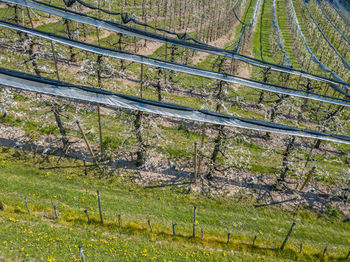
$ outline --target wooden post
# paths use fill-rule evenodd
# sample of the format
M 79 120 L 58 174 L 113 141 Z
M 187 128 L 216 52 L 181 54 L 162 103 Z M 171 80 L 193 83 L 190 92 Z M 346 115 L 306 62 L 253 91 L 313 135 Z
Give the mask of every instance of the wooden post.
M 100 110 L 100 106 L 98 103 L 97 107 L 98 119 L 99 129 L 100 145 L 101 157 L 103 157 L 103 145 L 102 132 L 101 119 Z M 102 56 L 100 55 L 98 55 L 97 60 L 97 66 L 98 66 L 97 70 L 98 84 L 100 89 L 102 89 L 102 85 L 100 71 L 100 66 L 102 58 Z M 98 44 L 99 47 L 100 45 L 100 40 L 99 29 L 100 28 L 96 27 L 96 33 Z M 100 18 L 100 10 L 98 10 L 98 18 Z M 100 7 L 100 0 L 98 0 L 98 7 Z
M 201 240 L 203 240 L 204 236 L 204 231 L 202 227 L 201 229 Z
M 87 219 L 87 223 L 90 224 L 91 222 L 88 214 L 88 210 L 86 209 L 85 208 L 84 212 L 86 215 Z
M 150 229 L 151 234 L 153 231 L 152 224 L 151 226 L 151 221 L 152 220 L 148 219 L 148 224 L 150 228 Z
M 82 129 L 78 120 L 76 120 L 76 122 L 80 131 L 82 135 L 86 145 L 93 159 L 95 165 L 98 165 L 97 161 L 93 152 L 89 143 L 88 142 L 84 132 Z
M 198 206 L 194 205 L 194 209 L 193 224 L 193 238 L 195 238 L 195 234 L 196 222 L 196 211 L 197 207 Z
M 101 157 L 103 158 L 104 151 L 103 144 L 102 128 L 101 119 L 101 113 L 100 106 L 98 103 L 97 107 L 98 119 L 99 127 L 99 131 L 100 147 Z M 101 67 L 102 56 L 98 54 L 97 62 L 97 67 L 98 65 L 97 72 L 98 84 L 100 89 L 102 89 L 101 69 Z
M 101 191 L 97 190 L 98 203 L 99 209 L 100 221 L 102 225 L 104 222 L 103 220 L 102 209 L 101 205 L 100 192 Z
M 194 164 L 194 175 L 193 182 L 195 185 L 197 178 L 198 168 L 197 164 L 198 160 L 197 162 L 198 156 L 197 158 L 198 148 L 198 143 L 196 140 L 194 143 L 194 162 L 193 160 Z
M 25 196 L 24 201 L 25 199 L 25 204 L 27 211 L 28 215 L 30 215 L 30 211 L 29 211 L 27 198 Z
M 303 247 L 303 242 L 302 243 L 301 241 L 300 246 L 299 252 L 301 255 Z
M 296 224 L 296 223 L 297 222 L 293 221 L 292 225 L 283 243 L 281 247 L 282 252 L 284 248 L 294 228 Z
M 100 110 L 100 106 L 98 103 L 97 107 L 98 119 L 99 127 L 99 131 L 100 147 L 101 157 L 103 160 L 103 153 L 104 155 L 103 146 L 103 142 L 102 131 L 101 116 Z
M 50 41 L 51 45 L 51 48 L 54 61 L 56 72 L 56 76 L 58 81 L 60 81 L 59 73 L 58 68 L 58 63 L 56 55 L 54 48 L 54 46 L 53 41 Z
M 52 199 L 51 202 L 54 210 L 55 218 L 58 219 L 57 208 L 57 206 L 53 203 Z
M 141 69 L 140 84 L 140 96 L 142 99 L 143 95 L 143 76 L 144 66 L 145 65 L 141 64 Z

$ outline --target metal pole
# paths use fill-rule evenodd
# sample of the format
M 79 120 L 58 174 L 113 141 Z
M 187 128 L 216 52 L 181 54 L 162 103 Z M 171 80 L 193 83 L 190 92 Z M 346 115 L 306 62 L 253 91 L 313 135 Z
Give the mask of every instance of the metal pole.
M 101 203 L 100 194 L 99 190 L 97 190 L 98 204 L 99 208 L 99 212 L 101 224 L 103 224 L 103 219 L 102 210 Z
M 84 249 L 83 251 L 82 246 L 80 243 L 78 247 L 79 247 L 79 252 L 81 257 L 81 261 L 83 262 L 87 261 L 85 260 Z
M 86 215 L 87 219 L 87 223 L 90 224 L 91 222 L 88 214 L 88 210 L 86 209 L 85 208 L 84 212 Z
M 143 95 L 143 75 L 144 67 L 142 63 L 141 65 L 141 69 L 140 84 L 140 96 L 142 99 Z
M 175 231 L 175 227 L 177 224 L 173 222 L 172 225 L 172 231 L 174 237 L 176 235 Z

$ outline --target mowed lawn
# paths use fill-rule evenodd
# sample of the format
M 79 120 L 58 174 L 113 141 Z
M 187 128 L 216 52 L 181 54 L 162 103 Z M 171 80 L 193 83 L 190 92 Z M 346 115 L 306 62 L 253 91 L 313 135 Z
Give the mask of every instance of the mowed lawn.
M 93 168 L 89 168 L 86 176 L 83 166 L 82 161 L 62 160 L 57 164 L 58 158 L 51 157 L 45 160 L 43 156 L 32 156 L 12 149 L 0 148 L 0 199 L 4 206 L 4 210 L 0 212 L 0 257 L 8 261 L 81 261 L 78 245 L 82 245 L 86 261 L 293 261 L 317 261 L 324 260 L 335 261 L 344 260 L 350 248 L 350 224 L 336 214 L 321 215 L 305 210 L 283 211 L 280 207 L 254 208 L 254 199 L 248 199 L 243 192 L 233 198 L 217 199 L 185 192 L 188 185 L 161 187 L 145 187 L 137 185 L 134 181 L 136 174 L 126 170 L 106 175 Z M 297 221 L 295 228 L 283 252 L 280 247 L 293 221 Z M 96 189 L 100 189 L 104 224 L 100 224 Z M 197 205 L 196 238 L 192 237 L 193 205 Z M 55 219 L 51 200 L 57 207 L 59 219 Z M 147 220 L 151 221 L 154 233 L 150 232 Z M 172 223 L 175 224 L 176 237 L 172 235 Z M 227 245 L 227 232 L 231 232 L 230 241 Z M 25 196 L 28 202 L 29 215 L 25 205 Z M 323 251 L 327 245 L 326 257 L 322 258 Z M 88 225 L 85 208 L 91 220 Z M 257 238 L 254 246 L 251 244 L 256 234 Z M 301 255 L 299 251 L 302 241 L 303 249 Z M 121 228 L 118 221 L 119 213 L 121 218 Z M 58 165 L 62 168 L 47 169 Z M 38 164 L 39 159 L 45 162 Z M 204 233 L 202 240 L 201 227 Z

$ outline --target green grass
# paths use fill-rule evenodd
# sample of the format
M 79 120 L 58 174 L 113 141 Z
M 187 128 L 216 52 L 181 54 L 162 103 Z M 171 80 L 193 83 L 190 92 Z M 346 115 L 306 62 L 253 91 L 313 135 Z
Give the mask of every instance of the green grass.
M 273 5 L 272 0 L 262 0 L 260 16 L 257 17 L 257 25 L 253 40 L 253 50 L 254 56 L 262 60 L 270 62 L 275 62 L 273 56 L 273 52 L 271 44 L 271 36 L 274 30 L 273 23 Z
M 79 259 L 78 245 L 82 244 L 88 261 L 172 261 L 229 261 L 233 260 L 268 261 L 292 260 L 307 261 L 318 261 L 323 248 L 328 245 L 327 260 L 333 261 L 345 256 L 350 244 L 350 224 L 342 222 L 334 210 L 329 210 L 328 215 L 318 215 L 303 209 L 293 212 L 284 211 L 277 208 L 253 208 L 253 201 L 239 194 L 235 197 L 215 200 L 205 196 L 183 193 L 184 186 L 174 186 L 155 188 L 146 188 L 127 181 L 135 175 L 126 171 L 121 171 L 122 177 L 115 173 L 111 176 L 99 179 L 97 170 L 91 168 L 85 177 L 82 167 L 44 170 L 38 168 L 57 166 L 56 159 L 50 157 L 50 162 L 39 165 L 34 163 L 39 159 L 23 155 L 19 157 L 17 152 L 3 148 L 0 154 L 0 199 L 5 205 L 5 210 L 0 212 L 0 256 L 8 261 L 32 259 L 42 261 L 70 261 Z M 298 222 L 284 253 L 278 250 L 293 220 Z M 101 191 L 102 204 L 105 224 L 100 226 L 97 204 L 96 193 L 97 188 Z M 192 230 L 192 212 L 194 203 L 198 206 L 197 219 L 197 239 L 191 238 Z M 51 203 L 51 198 L 58 207 L 59 219 L 54 221 Z M 81 163 L 64 160 L 58 165 L 63 166 L 81 165 Z M 171 235 L 171 222 L 176 221 L 177 237 Z M 88 209 L 92 223 L 88 226 L 83 209 Z M 227 228 L 232 232 L 231 242 L 226 245 L 226 236 Z M 27 197 L 31 214 L 27 214 L 23 197 Z M 150 233 L 147 224 L 147 218 L 151 220 L 155 232 Z M 122 228 L 118 227 L 117 216 L 122 213 Z M 258 237 L 255 247 L 251 245 L 252 239 L 257 232 Z M 301 240 L 304 246 L 303 254 L 297 253 Z M 204 228 L 204 240 L 200 236 L 200 227 Z
M 277 22 L 281 32 L 283 45 L 289 57 L 294 68 L 299 69 L 299 66 L 296 60 L 293 49 L 294 49 L 293 37 L 291 31 L 290 26 L 288 23 L 287 14 L 287 10 L 286 5 L 284 0 L 276 0 L 276 2 Z

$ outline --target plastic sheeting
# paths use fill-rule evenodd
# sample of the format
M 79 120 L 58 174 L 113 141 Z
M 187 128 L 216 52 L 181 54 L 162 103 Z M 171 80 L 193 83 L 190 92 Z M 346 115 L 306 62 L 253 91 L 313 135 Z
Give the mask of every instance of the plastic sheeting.
M 306 3 L 304 1 L 304 4 L 311 18 L 321 34 L 328 44 L 334 51 L 341 60 L 344 66 L 348 69 L 350 69 L 350 65 L 346 60 L 337 50 L 333 45 L 328 39 L 324 33 L 323 31 L 318 24 L 314 19 Z
M 268 68 L 275 71 L 280 72 L 297 75 L 303 77 L 313 80 L 338 85 L 342 85 L 346 88 L 350 87 L 350 84 L 345 82 L 332 79 L 322 76 L 313 74 L 300 70 L 291 69 L 291 68 L 276 64 L 260 60 L 250 57 L 236 54 L 229 50 L 217 48 L 212 46 L 189 42 L 181 39 L 167 37 L 159 34 L 130 27 L 113 22 L 103 20 L 80 13 L 75 12 L 67 9 L 61 8 L 47 4 L 34 2 L 29 0 L 0 0 L 0 1 L 8 3 L 17 4 L 26 7 L 32 8 L 36 10 L 78 22 L 101 28 L 115 32 L 158 42 L 171 44 L 199 51 L 236 59 L 237 60 L 254 65 L 259 67 Z
M 281 34 L 277 21 L 276 6 L 276 0 L 273 0 L 274 15 L 273 22 L 273 23 L 278 35 L 279 45 L 281 49 L 281 51 L 284 53 L 284 57 L 283 62 L 284 60 L 284 65 L 291 67 L 292 67 L 292 64 L 290 59 L 286 51 L 283 46 Z
M 324 72 L 331 73 L 335 79 L 341 82 L 345 82 L 343 79 L 330 69 L 325 65 L 314 55 L 307 42 L 305 37 L 302 32 L 294 7 L 293 0 L 290 0 L 291 5 L 293 14 L 297 28 L 303 40 L 306 47 L 312 58 L 314 62 L 318 64 L 319 66 Z
M 174 104 L 160 102 L 119 94 L 104 90 L 88 87 L 74 85 L 67 83 L 40 77 L 6 69 L 0 68 L 0 84 L 7 87 L 34 92 L 47 95 L 74 100 L 100 104 L 109 106 L 141 111 L 154 114 L 208 123 L 254 130 L 309 138 L 320 139 L 339 143 L 350 144 L 350 137 L 339 135 L 304 129 L 273 123 L 238 117 L 235 116 L 181 106 Z
M 123 51 L 98 46 L 78 41 L 54 34 L 24 27 L 3 21 L 0 20 L 0 26 L 20 31 L 73 47 L 90 52 L 111 57 L 162 68 L 180 72 L 224 81 L 245 86 L 248 86 L 256 89 L 305 98 L 341 105 L 350 106 L 350 100 L 322 95 L 315 93 L 262 82 L 256 80 L 248 79 L 224 73 L 204 69 L 176 63 L 152 58 Z
M 323 14 L 326 18 L 336 30 L 349 45 L 350 45 L 350 42 L 343 33 L 333 22 L 328 16 L 322 6 L 320 2 L 317 0 L 316 2 L 319 7 L 321 10 Z

